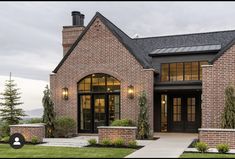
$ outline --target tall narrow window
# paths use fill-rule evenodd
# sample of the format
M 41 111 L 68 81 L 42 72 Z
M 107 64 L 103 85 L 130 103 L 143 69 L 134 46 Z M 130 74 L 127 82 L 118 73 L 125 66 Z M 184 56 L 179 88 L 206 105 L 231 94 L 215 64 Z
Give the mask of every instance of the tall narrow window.
M 188 63 L 185 63 L 184 77 L 185 80 L 191 80 L 191 70 L 192 66 L 191 68 L 191 62 L 186 62 Z
M 166 64 L 162 64 L 161 67 L 161 81 L 169 81 L 169 75 L 168 70 L 169 72 L 169 67 L 168 66 L 170 65 Z
M 199 72 L 198 68 L 199 70 L 198 63 L 199 62 L 192 62 L 192 73 L 191 80 L 198 80 L 198 77 L 199 73 L 197 72 Z
M 167 95 L 161 95 L 161 131 L 163 132 L 167 131 Z
M 182 81 L 183 79 L 183 63 L 177 63 L 177 81 Z
M 173 121 L 176 122 L 180 122 L 181 120 L 181 98 L 173 98 Z
M 195 98 L 187 98 L 187 121 L 194 122 L 195 120 L 195 107 L 196 103 Z
M 176 81 L 177 79 L 177 64 L 176 63 L 172 63 L 171 65 L 170 63 L 170 81 Z

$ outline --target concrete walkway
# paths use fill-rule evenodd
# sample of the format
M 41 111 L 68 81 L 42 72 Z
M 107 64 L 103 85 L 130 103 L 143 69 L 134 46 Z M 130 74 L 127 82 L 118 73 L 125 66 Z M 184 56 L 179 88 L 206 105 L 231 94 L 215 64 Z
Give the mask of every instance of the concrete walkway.
M 184 133 L 157 133 L 153 136 L 160 137 L 160 139 L 153 141 L 145 146 L 145 147 L 139 150 L 138 150 L 131 154 L 125 157 L 128 158 L 178 158 L 191 143 L 194 139 L 198 138 L 198 134 Z
M 94 139 L 98 140 L 98 136 L 77 136 L 79 137 L 69 138 L 45 138 L 44 137 L 43 142 L 46 142 L 42 144 L 37 145 L 40 146 L 51 146 L 68 147 L 83 147 L 88 145 L 88 140 L 90 139 Z

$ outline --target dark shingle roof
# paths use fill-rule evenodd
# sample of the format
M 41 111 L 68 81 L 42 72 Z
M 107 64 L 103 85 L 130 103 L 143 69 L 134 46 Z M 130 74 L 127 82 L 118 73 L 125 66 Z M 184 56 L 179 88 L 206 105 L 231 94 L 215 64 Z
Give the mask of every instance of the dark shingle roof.
M 146 51 L 146 54 L 149 54 L 155 50 L 159 49 L 168 48 L 188 47 L 196 46 L 211 45 L 221 45 L 221 50 L 229 44 L 235 37 L 235 30 L 229 30 L 227 31 L 221 31 L 213 32 L 201 33 L 187 34 L 181 35 L 163 36 L 155 37 L 141 38 L 133 39 L 138 45 Z
M 151 68 L 151 58 L 145 54 L 144 50 L 139 47 L 135 42 L 134 40 L 133 40 L 116 26 L 102 15 L 98 12 L 97 11 L 95 15 L 82 33 L 74 43 L 63 58 L 57 66 L 53 72 L 56 73 L 62 65 L 64 62 L 72 52 L 90 27 L 96 18 L 99 18 L 110 30 L 119 40 L 129 51 L 137 60 L 143 67 L 144 68 Z
M 56 73 L 77 45 L 89 28 L 97 17 L 102 21 L 119 40 L 122 43 L 144 68 L 152 68 L 152 58 L 148 55 L 156 50 L 166 48 L 194 47 L 198 46 L 213 45 L 221 45 L 221 50 L 219 52 L 211 62 L 212 63 L 218 58 L 231 46 L 235 43 L 235 30 L 220 31 L 214 32 L 199 33 L 189 34 L 178 35 L 162 36 L 155 37 L 139 38 L 132 39 L 115 25 L 98 12 L 97 12 L 85 29 L 75 42 L 71 47 L 63 58 L 53 72 Z M 180 55 L 179 52 L 175 53 Z M 167 54 L 171 55 L 172 53 Z

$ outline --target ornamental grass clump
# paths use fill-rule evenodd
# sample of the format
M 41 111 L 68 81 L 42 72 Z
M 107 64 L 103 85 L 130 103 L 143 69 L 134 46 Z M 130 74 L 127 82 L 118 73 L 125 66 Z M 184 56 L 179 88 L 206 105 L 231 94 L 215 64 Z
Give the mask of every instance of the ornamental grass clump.
M 100 144 L 103 146 L 111 146 L 112 145 L 112 141 L 109 139 L 103 139 Z
M 216 148 L 217 149 L 219 153 L 225 154 L 225 153 L 229 152 L 230 149 L 228 144 L 218 144 Z
M 207 151 L 209 148 L 207 144 L 203 142 L 197 142 L 195 146 L 198 151 L 202 153 L 208 152 Z

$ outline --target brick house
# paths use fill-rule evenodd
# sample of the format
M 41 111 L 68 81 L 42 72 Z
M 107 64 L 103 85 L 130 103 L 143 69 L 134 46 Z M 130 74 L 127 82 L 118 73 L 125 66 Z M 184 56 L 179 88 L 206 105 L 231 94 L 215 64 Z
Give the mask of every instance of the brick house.
M 73 26 L 64 26 L 62 34 L 63 58 L 50 76 L 50 86 L 57 116 L 68 116 L 74 119 L 77 123 L 77 133 L 86 132 L 93 133 L 97 132 L 97 127 L 108 125 L 115 119 L 130 119 L 136 122 L 138 118 L 138 98 L 141 91 L 145 91 L 147 96 L 149 119 L 151 127 L 154 132 L 197 132 L 199 128 L 220 128 L 220 120 L 224 105 L 224 91 L 226 86 L 230 83 L 235 84 L 235 47 L 234 42 L 235 34 L 235 30 L 179 35 L 165 36 L 142 38 L 131 38 L 101 14 L 97 12 L 86 27 L 84 25 L 84 15 L 79 12 L 75 11 L 72 14 Z

